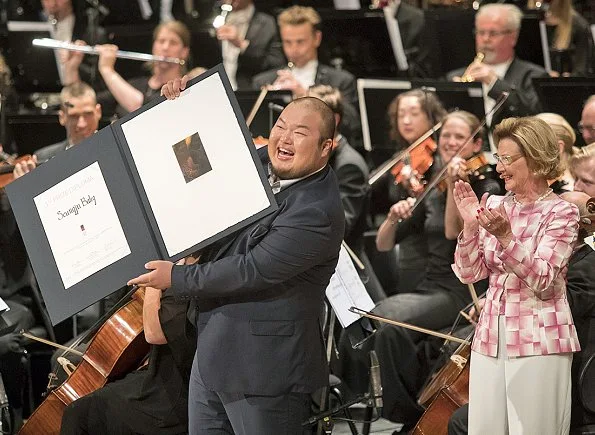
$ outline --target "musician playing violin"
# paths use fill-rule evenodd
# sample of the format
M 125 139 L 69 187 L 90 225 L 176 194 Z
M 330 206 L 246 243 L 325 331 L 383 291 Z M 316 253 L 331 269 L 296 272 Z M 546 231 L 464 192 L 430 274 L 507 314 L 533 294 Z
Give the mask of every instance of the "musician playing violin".
M 143 322 L 145 339 L 151 344 L 148 364 L 118 380 L 111 383 L 73 402 L 65 410 L 62 418 L 61 435 L 92 435 L 117 434 L 121 435 L 144 434 L 186 434 L 188 430 L 187 410 L 189 377 L 196 344 L 195 330 L 186 317 L 187 304 L 180 304 L 174 301 L 173 295 L 166 294 L 161 297 L 161 290 L 146 287 L 143 305 Z
M 434 125 L 442 120 L 446 112 L 435 93 L 430 91 L 425 92 L 419 89 L 416 89 L 399 94 L 391 103 L 388 110 L 390 125 L 390 139 L 396 142 L 397 150 L 405 148 L 413 143 Z M 423 188 L 422 175 L 428 170 L 431 165 L 436 145 L 434 138 L 430 137 L 412 151 L 411 156 L 396 166 L 378 183 L 379 187 L 374 189 L 372 202 L 374 206 L 373 214 L 384 213 L 394 204 L 409 197 L 415 197 Z M 408 232 L 408 237 L 399 241 L 399 261 L 398 270 L 399 280 L 414 288 L 421 280 L 425 271 L 427 256 L 427 243 L 425 233 L 417 226 L 412 226 Z
M 409 237 L 414 228 L 421 228 L 426 236 L 428 263 L 424 271 L 422 280 L 417 286 L 407 286 L 406 281 L 399 289 L 399 293 L 379 302 L 372 312 L 392 319 L 431 329 L 438 330 L 450 326 L 460 311 L 471 299 L 467 289 L 457 278 L 451 268 L 456 242 L 445 238 L 444 212 L 446 201 L 446 193 L 434 188 L 412 213 L 413 197 L 403 200 L 394 205 L 379 230 L 376 241 L 378 250 L 387 250 Z M 405 424 L 406 429 L 412 427 L 422 415 L 423 410 L 417 403 L 417 394 L 428 374 L 429 361 L 421 350 L 429 343 L 425 335 L 389 326 L 382 326 L 361 352 L 352 350 L 345 339 L 341 339 L 341 350 L 344 356 L 341 377 L 357 390 L 357 378 L 365 377 L 368 363 L 365 352 L 373 348 L 378 356 L 383 385 L 384 417 Z M 454 112 L 444 118 L 434 163 L 438 168 L 448 163 L 452 157 L 466 142 L 479 124 L 479 120 L 472 114 L 465 112 Z M 482 148 L 481 131 L 476 138 L 472 138 L 461 152 L 461 156 L 470 157 Z

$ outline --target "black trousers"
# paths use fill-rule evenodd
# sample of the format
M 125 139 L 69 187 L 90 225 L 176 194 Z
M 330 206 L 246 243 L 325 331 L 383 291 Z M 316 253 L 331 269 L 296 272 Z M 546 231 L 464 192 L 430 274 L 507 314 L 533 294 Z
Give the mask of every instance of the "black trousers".
M 117 417 L 117 413 L 110 409 L 113 402 L 103 395 L 98 391 L 83 397 L 70 404 L 65 410 L 63 415 L 60 435 L 103 435 L 107 434 L 114 435 L 133 435 L 134 433 L 125 423 Z
M 205 385 L 199 372 L 196 355 L 192 367 L 189 390 L 189 435 L 296 435 L 311 434 L 311 427 L 302 427 L 302 422 L 310 417 L 311 398 L 310 394 L 298 393 L 291 393 L 279 396 L 265 396 L 240 393 L 215 392 L 208 389 Z

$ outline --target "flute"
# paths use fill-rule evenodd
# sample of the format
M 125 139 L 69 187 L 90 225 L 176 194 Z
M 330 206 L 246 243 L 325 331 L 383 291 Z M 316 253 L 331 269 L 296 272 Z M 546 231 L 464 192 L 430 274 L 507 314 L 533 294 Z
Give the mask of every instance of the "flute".
M 224 25 L 227 15 L 231 12 L 233 8 L 231 4 L 223 3 L 221 6 L 221 10 L 219 15 L 215 17 L 214 22 L 213 20 L 212 26 L 216 29 L 217 29 Z
M 95 47 L 83 45 L 77 45 L 69 42 L 65 42 L 49 38 L 35 38 L 32 43 L 35 46 L 46 48 L 59 49 L 63 49 L 82 52 L 88 54 L 99 55 L 99 50 Z M 181 65 L 184 65 L 186 61 L 182 59 L 135 52 L 118 50 L 115 57 L 119 58 L 143 61 L 154 61 L 174 63 Z

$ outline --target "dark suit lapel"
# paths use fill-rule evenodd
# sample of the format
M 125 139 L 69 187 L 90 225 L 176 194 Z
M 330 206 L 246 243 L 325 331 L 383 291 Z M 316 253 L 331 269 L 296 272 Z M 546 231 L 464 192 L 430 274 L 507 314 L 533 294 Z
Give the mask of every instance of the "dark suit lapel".
M 319 62 L 315 78 L 315 84 L 317 85 L 319 84 L 328 85 L 328 72 L 326 66 L 321 64 Z
M 245 38 L 246 40 L 251 41 L 257 38 L 257 34 L 258 30 L 260 27 L 260 17 L 257 11 L 255 11 L 253 16 L 249 23 Z

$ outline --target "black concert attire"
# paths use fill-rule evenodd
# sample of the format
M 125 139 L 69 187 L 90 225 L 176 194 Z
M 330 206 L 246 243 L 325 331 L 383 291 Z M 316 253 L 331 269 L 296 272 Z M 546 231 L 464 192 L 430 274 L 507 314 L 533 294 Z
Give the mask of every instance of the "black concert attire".
M 252 79 L 258 74 L 264 71 L 275 68 L 282 68 L 286 63 L 276 25 L 275 19 L 271 16 L 262 12 L 255 11 L 249 24 L 245 38 L 250 43 L 245 51 L 239 54 L 237 61 L 236 81 L 239 89 L 252 89 Z
M 575 76 L 580 76 L 589 75 L 595 73 L 593 46 L 589 24 L 587 20 L 576 12 L 572 14 L 572 26 L 570 40 L 570 44 L 567 50 L 557 51 L 550 48 L 550 53 L 552 69 L 561 73 L 570 73 Z M 555 26 L 547 26 L 547 31 L 548 41 L 551 47 L 553 42 L 556 28 Z
M 319 63 L 314 80 L 314 85 L 327 85 L 339 90 L 343 98 L 343 105 L 344 110 L 343 117 L 339 130 L 356 149 L 359 149 L 362 135 L 361 130 L 361 122 L 358 107 L 358 100 L 355 77 L 350 73 L 344 70 L 341 70 Z M 279 67 L 271 70 L 261 73 L 254 77 L 252 84 L 254 89 L 261 89 L 263 86 L 271 84 L 277 79 L 277 71 Z
M 420 283 L 416 286 L 383 300 L 372 311 L 385 317 L 434 330 L 439 330 L 451 326 L 461 310 L 471 299 L 468 288 L 459 281 L 452 270 L 456 240 L 446 240 L 444 221 L 446 201 L 446 194 L 435 188 L 415 210 L 412 217 L 397 224 L 397 240 L 404 240 L 411 229 L 421 227 L 426 237 L 428 257 L 426 269 Z M 417 395 L 429 373 L 435 351 L 427 348 L 436 344 L 423 334 L 388 325 L 382 325 L 360 350 L 353 350 L 345 338 L 341 337 L 340 348 L 342 370 L 338 374 L 354 392 L 361 393 L 367 390 L 366 375 L 369 365 L 367 351 L 375 350 L 378 356 L 383 387 L 383 417 L 403 424 L 407 427 L 413 427 L 424 411 L 417 403 Z M 435 165 L 439 168 L 441 164 L 439 154 L 435 154 Z M 485 288 L 485 282 L 476 287 L 480 293 Z
M 492 128 L 499 123 L 502 119 L 510 117 L 517 117 L 533 115 L 542 112 L 537 94 L 532 82 L 533 77 L 548 77 L 547 72 L 540 66 L 520 59 L 515 57 L 509 67 L 502 79 L 497 79 L 495 83 L 487 95 L 496 101 L 504 91 L 509 92 L 509 97 L 499 110 L 492 116 L 492 120 L 489 127 Z M 456 76 L 463 76 L 466 67 L 449 72 L 446 77 L 450 80 Z
M 429 51 L 424 40 L 425 19 L 423 10 L 402 1 L 397 8 L 395 17 L 398 23 L 403 46 L 409 65 L 409 77 L 422 77 L 420 78 L 432 77 L 431 64 L 429 57 Z
M 338 139 L 338 145 L 333 151 L 329 163 L 337 176 L 339 184 L 339 191 L 345 215 L 345 234 L 344 239 L 346 243 L 356 254 L 365 266 L 365 271 L 361 272 L 365 275 L 363 280 L 367 290 L 374 301 L 378 302 L 386 297 L 379 281 L 372 268 L 371 263 L 365 252 L 363 236 L 368 227 L 369 191 L 368 179 L 369 171 L 364 159 L 348 142 L 344 136 L 340 135 Z
M 61 435 L 87 434 L 91 435 L 116 434 L 187 434 L 188 388 L 189 377 L 196 344 L 196 335 L 186 316 L 187 305 L 176 303 L 167 292 L 162 296 L 159 318 L 163 332 L 167 340 L 167 344 L 151 346 L 148 365 L 126 375 L 123 379 L 112 382 L 100 389 L 71 403 L 64 412 L 61 430 Z
M 320 322 L 326 288 L 337 264 L 339 248 L 344 234 L 344 217 L 336 176 L 327 165 L 319 171 L 295 182 L 281 181 L 275 198 L 279 206 L 277 211 L 234 233 L 203 252 L 197 264 L 172 267 L 172 288 L 165 290 L 179 299 L 196 301 L 196 309 L 191 311 L 198 330 L 197 348 L 191 375 L 189 397 L 189 433 L 194 435 L 215 433 L 258 434 L 302 434 L 301 422 L 309 416 L 310 394 L 328 383 L 328 371 Z M 266 168 L 269 162 L 266 148 L 257 151 Z M 278 182 L 272 182 L 273 192 L 277 191 Z
M 101 105 L 104 116 L 121 118 L 129 112 L 117 102 L 109 90 L 105 90 L 97 94 L 97 102 Z M 135 77 L 126 81 L 132 86 L 143 94 L 143 105 L 155 97 L 160 95 L 161 87 L 155 89 L 149 86 L 150 76 L 144 76 L 140 77 Z
M 588 245 L 584 244 L 576 249 L 571 257 L 568 265 L 567 280 L 567 295 L 582 350 L 574 354 L 572 365 L 572 392 L 571 429 L 583 426 L 595 424 L 595 415 L 584 409 L 579 398 L 579 375 L 589 359 L 595 352 L 595 252 Z M 464 405 L 452 414 L 448 427 L 448 435 L 466 435 L 468 426 L 468 405 Z

